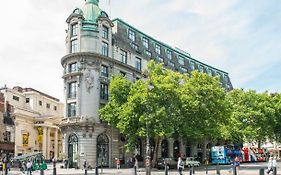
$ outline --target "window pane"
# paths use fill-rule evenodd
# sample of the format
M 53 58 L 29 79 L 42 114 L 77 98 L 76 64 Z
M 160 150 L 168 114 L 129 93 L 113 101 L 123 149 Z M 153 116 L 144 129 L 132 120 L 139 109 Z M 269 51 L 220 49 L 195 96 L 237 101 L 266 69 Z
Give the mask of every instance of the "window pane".
M 106 77 L 108 77 L 108 67 L 103 65 L 102 64 L 101 75 L 101 76 Z
M 69 103 L 68 106 L 68 117 L 72 117 L 76 116 L 76 103 Z
M 157 54 L 161 54 L 161 46 L 157 44 L 155 46 L 155 50 Z
M 172 58 L 172 52 L 169 50 L 167 50 L 167 58 L 171 60 Z
M 108 44 L 104 42 L 102 42 L 102 55 L 107 56 L 108 56 Z
M 100 88 L 100 98 L 106 100 L 108 100 L 108 85 L 103 83 L 101 83 Z
M 121 60 L 120 60 L 122 63 L 127 64 L 127 52 L 122 50 L 120 50 L 121 58 Z
M 70 84 L 69 82 L 68 89 L 68 98 L 76 98 L 77 92 L 77 83 L 75 82 L 71 82 Z
M 77 71 L 77 63 L 76 62 L 74 63 L 69 64 L 68 69 L 68 73 L 75 72 Z
M 109 31 L 108 27 L 104 26 L 103 25 L 102 32 L 102 36 L 104 39 L 108 39 L 108 31 Z
M 135 39 L 135 32 L 129 29 L 128 34 L 130 36 L 128 36 L 130 40 L 132 40 L 134 43 Z
M 179 57 L 178 62 L 182 65 L 184 65 L 184 57 L 180 56 Z
M 149 47 L 148 40 L 147 38 L 143 38 L 142 42 L 143 40 L 143 45 L 146 49 L 147 48 Z
M 140 58 L 136 58 L 136 69 L 141 70 L 141 59 Z
M 73 24 L 72 27 L 72 36 L 77 36 L 78 32 L 78 24 Z
M 73 40 L 71 42 L 71 53 L 75 53 L 78 52 L 78 43 L 77 39 Z

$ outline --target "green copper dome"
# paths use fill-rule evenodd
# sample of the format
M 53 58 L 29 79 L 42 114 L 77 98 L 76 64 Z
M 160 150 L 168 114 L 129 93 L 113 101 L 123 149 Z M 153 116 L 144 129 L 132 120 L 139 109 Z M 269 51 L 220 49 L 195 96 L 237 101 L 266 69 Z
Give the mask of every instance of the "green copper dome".
M 86 4 L 85 4 L 83 12 L 84 12 L 84 15 L 85 21 L 94 22 L 96 22 L 97 18 L 100 16 L 101 10 L 98 5 L 99 1 L 100 0 L 86 0 Z

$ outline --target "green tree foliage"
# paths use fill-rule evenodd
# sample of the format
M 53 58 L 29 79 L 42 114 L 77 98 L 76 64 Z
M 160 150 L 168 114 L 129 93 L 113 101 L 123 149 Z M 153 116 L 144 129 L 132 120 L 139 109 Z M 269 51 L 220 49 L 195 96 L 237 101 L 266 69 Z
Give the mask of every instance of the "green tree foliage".
M 228 108 L 228 104 L 225 99 L 226 94 L 226 90 L 222 88 L 220 84 L 219 77 L 212 77 L 204 73 L 201 73 L 197 71 L 193 71 L 190 78 L 186 82 L 181 88 L 180 100 L 182 105 L 180 111 L 181 109 L 181 115 L 178 116 L 178 124 L 179 122 L 178 133 L 184 138 L 188 140 L 193 140 L 202 141 L 206 139 L 220 139 L 225 137 L 224 128 L 229 123 L 228 119 L 230 114 Z
M 259 143 L 268 139 L 272 138 L 274 132 L 273 127 L 275 120 L 275 112 L 272 97 L 267 93 L 257 93 L 252 90 L 247 91 L 236 89 L 227 94 L 227 98 L 231 105 L 232 114 L 231 117 L 232 125 L 229 125 L 230 137 L 228 138 L 234 142 L 236 142 L 249 141 L 247 142 L 255 141 Z

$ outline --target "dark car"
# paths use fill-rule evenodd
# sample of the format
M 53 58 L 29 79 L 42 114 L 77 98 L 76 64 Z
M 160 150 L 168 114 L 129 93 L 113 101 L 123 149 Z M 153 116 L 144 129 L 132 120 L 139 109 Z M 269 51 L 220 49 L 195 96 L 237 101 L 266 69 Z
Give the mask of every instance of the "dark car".
M 165 167 L 165 163 L 167 164 L 167 168 L 170 169 L 175 169 L 177 166 L 177 161 L 174 160 L 174 158 L 159 158 L 157 161 L 157 169 L 164 169 Z

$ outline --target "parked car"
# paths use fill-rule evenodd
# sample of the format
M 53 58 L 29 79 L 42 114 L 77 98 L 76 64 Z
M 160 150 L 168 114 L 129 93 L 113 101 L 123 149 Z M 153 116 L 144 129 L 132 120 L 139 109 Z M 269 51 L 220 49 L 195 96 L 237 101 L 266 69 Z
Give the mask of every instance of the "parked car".
M 177 161 L 174 160 L 174 158 L 159 158 L 157 161 L 157 169 L 164 169 L 165 167 L 165 161 L 167 164 L 167 168 L 170 169 L 175 169 L 177 166 Z
M 195 160 L 195 158 L 193 157 L 187 157 L 185 163 L 186 166 L 189 167 L 193 166 L 198 167 L 200 166 L 200 162 Z

